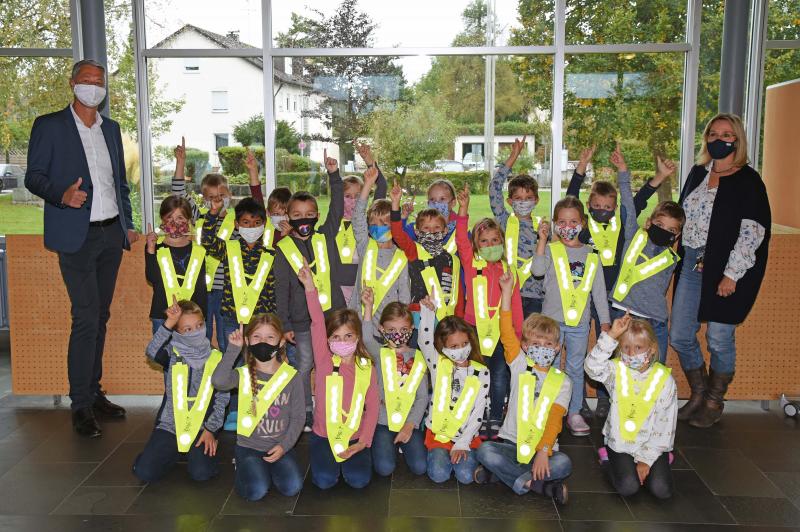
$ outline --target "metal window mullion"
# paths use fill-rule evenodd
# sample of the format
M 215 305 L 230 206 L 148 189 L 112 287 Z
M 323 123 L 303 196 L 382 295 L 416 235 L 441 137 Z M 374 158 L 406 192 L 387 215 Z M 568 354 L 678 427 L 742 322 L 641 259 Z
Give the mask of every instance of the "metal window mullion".
M 760 148 L 761 112 L 763 101 L 764 88 L 765 38 L 767 30 L 768 4 L 767 0 L 753 0 L 753 10 L 751 16 L 751 38 L 748 53 L 747 91 L 744 110 L 746 138 L 748 139 L 748 155 L 753 168 L 758 169 L 760 164 Z
M 677 43 L 640 43 L 589 45 L 565 45 L 564 49 L 566 54 L 599 54 L 622 53 L 652 53 L 675 52 L 687 52 L 690 48 L 690 44 L 683 42 Z
M 387 47 L 367 48 L 272 48 L 272 55 L 278 57 L 331 57 L 354 56 L 471 56 L 498 55 L 530 55 L 553 54 L 555 50 L 554 46 L 476 46 L 472 47 L 403 47 L 391 48 Z
M 484 122 L 484 164 L 485 170 L 491 172 L 493 168 L 494 156 L 494 133 L 495 111 L 495 81 L 496 55 L 488 55 L 484 56 L 485 68 L 484 91 L 485 91 Z M 485 34 L 487 48 L 494 44 L 494 26 L 493 22 L 494 12 L 494 0 L 487 1 L 487 21 Z
M 137 131 L 139 144 L 140 166 L 140 194 L 142 218 L 142 230 L 153 221 L 153 182 L 150 121 L 147 60 L 141 51 L 145 41 L 145 17 L 143 0 L 133 0 L 132 5 L 132 12 L 134 28 L 134 42 L 137 118 Z
M 274 88 L 274 61 L 272 31 L 272 23 L 271 0 L 262 0 L 262 38 L 263 44 L 262 48 L 263 66 L 263 102 L 265 133 L 264 167 L 266 188 L 267 194 L 277 186 L 275 150 L 275 116 L 273 92 Z
M 72 44 L 71 53 L 74 63 L 84 58 L 83 57 L 82 20 L 81 22 L 80 11 L 78 4 L 80 0 L 70 0 L 70 15 Z
M 555 13 L 554 42 L 556 50 L 554 56 L 553 79 L 553 94 L 551 128 L 551 143 L 552 147 L 551 158 L 551 203 L 550 212 L 552 213 L 556 204 L 559 199 L 561 190 L 561 154 L 563 143 L 563 126 L 565 78 L 565 20 L 566 0 L 555 0 Z
M 156 48 L 142 50 L 142 55 L 146 58 L 184 58 L 188 57 L 227 58 L 251 57 L 262 58 L 264 51 L 260 48 L 234 49 L 222 48 L 178 49 Z
M 688 0 L 687 33 L 690 49 L 685 55 L 683 99 L 681 126 L 681 140 L 679 186 L 681 191 L 694 162 L 694 143 L 697 113 L 697 89 L 699 70 L 700 37 L 702 9 L 702 0 Z
M 74 57 L 73 48 L 12 48 L 0 48 L 0 57 Z
M 793 40 L 765 40 L 764 44 L 766 49 L 800 49 L 800 39 Z M 766 22 L 766 11 L 765 9 L 765 24 Z

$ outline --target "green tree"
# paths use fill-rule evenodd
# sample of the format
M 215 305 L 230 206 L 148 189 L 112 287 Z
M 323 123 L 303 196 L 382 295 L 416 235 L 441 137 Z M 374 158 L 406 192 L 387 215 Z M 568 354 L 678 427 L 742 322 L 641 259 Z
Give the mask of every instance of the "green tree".
M 265 124 L 263 114 L 257 114 L 246 120 L 239 123 L 234 126 L 233 133 L 234 139 L 244 146 L 265 145 Z M 288 122 L 281 120 L 276 121 L 275 144 L 276 148 L 282 148 L 288 151 L 289 153 L 300 154 L 299 146 L 300 136 L 294 128 Z

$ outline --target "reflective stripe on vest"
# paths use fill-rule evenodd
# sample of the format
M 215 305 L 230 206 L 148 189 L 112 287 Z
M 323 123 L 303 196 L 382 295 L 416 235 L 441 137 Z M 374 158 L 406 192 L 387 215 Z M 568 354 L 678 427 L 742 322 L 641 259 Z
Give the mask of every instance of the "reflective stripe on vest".
M 599 224 L 590 216 L 588 218 L 588 225 L 590 234 L 594 243 L 594 246 L 600 256 L 603 266 L 610 266 L 614 264 L 618 240 L 621 228 L 621 220 L 619 212 L 618 208 L 605 228 Z
M 188 379 L 189 373 L 188 365 L 179 361 L 170 368 L 171 374 L 173 414 L 175 423 L 175 432 L 179 452 L 188 452 L 202 425 L 214 392 L 211 382 L 211 378 L 214 370 L 223 357 L 220 351 L 212 349 L 210 356 L 204 365 L 203 373 L 196 397 L 188 397 L 189 383 Z M 173 349 L 179 360 L 181 359 L 176 350 Z M 193 401 L 192 408 L 188 406 L 189 401 Z
M 325 408 L 327 437 L 335 459 L 338 463 L 344 461 L 339 455 L 348 448 L 352 436 L 359 428 L 365 404 L 366 396 L 370 383 L 371 362 L 363 358 L 360 363 L 354 362 L 355 377 L 349 413 L 344 413 L 342 404 L 343 392 L 343 377 L 337 372 L 342 359 L 337 355 L 333 355 L 333 372 L 326 377 L 325 383 L 326 391 Z M 342 420 L 343 414 L 346 420 Z
M 189 300 L 191 299 L 195 289 L 196 282 L 203 268 L 203 263 L 206 253 L 205 248 L 192 242 L 192 249 L 188 263 L 184 275 L 178 275 L 176 272 L 169 247 L 165 246 L 159 248 L 156 253 L 156 257 L 161 275 L 162 283 L 164 287 L 168 307 L 173 304 L 173 295 L 179 300 Z
M 250 372 L 247 366 L 238 367 L 239 377 L 239 388 L 238 397 L 239 411 L 237 419 L 237 434 L 249 437 L 275 400 L 295 375 L 298 371 L 284 361 L 273 376 L 267 381 L 258 381 L 261 387 L 254 399 L 253 392 L 251 388 L 251 379 Z
M 309 264 L 318 294 L 318 298 L 323 311 L 329 310 L 332 305 L 330 268 L 328 257 L 326 239 L 324 235 L 317 233 L 311 237 L 312 248 L 314 253 L 314 261 Z M 304 257 L 300 252 L 292 237 L 281 238 L 277 246 L 282 250 L 294 272 L 297 274 L 303 266 Z
M 617 360 L 615 395 L 618 410 L 620 434 L 625 441 L 635 442 L 636 437 L 650 414 L 665 384 L 671 373 L 671 369 L 658 362 L 654 364 L 647 380 L 641 384 L 639 394 L 635 393 L 629 373 L 630 369 L 623 364 L 621 360 Z
M 262 239 L 263 239 L 263 244 L 265 248 L 270 250 L 274 250 L 274 240 L 276 229 L 269 216 L 265 222 L 265 227 Z
M 427 366 L 421 352 L 416 350 L 412 367 L 404 383 L 400 382 L 401 377 L 396 370 L 397 362 L 395 350 L 384 346 L 380 351 L 384 398 L 389 430 L 396 432 L 402 429 L 413 404 L 419 387 L 427 370 Z
M 443 291 L 436 269 L 431 265 L 427 265 L 422 269 L 421 274 L 422 279 L 425 284 L 427 294 L 430 295 L 436 308 L 436 316 L 439 321 L 450 315 L 454 315 L 457 301 L 457 292 L 460 282 L 460 262 L 457 256 L 451 254 L 452 259 L 451 288 L 451 292 L 447 293 Z M 418 259 L 424 263 L 432 259 L 431 255 L 427 252 L 421 244 L 417 243 L 416 246 Z
M 669 247 L 653 258 L 644 257 L 644 261 L 638 264 L 636 263 L 648 241 L 647 233 L 643 229 L 639 229 L 631 242 L 622 262 L 619 275 L 613 291 L 613 299 L 619 302 L 623 301 L 634 285 L 660 272 L 674 264 L 679 258 Z
M 362 261 L 361 278 L 362 282 L 367 286 L 373 289 L 374 296 L 373 311 L 373 315 L 376 313 L 381 303 L 390 289 L 398 278 L 407 264 L 407 258 L 402 250 L 396 249 L 391 261 L 380 278 L 378 278 L 378 271 L 377 261 L 380 250 L 376 241 L 370 238 Z
M 541 389 L 538 397 L 534 402 L 537 379 L 535 375 L 527 371 L 518 375 L 517 421 L 517 462 L 525 464 L 530 462 L 543 435 L 550 410 L 561 389 L 566 375 L 558 369 L 550 367 Z
M 519 228 L 520 222 L 518 217 L 512 213 L 507 220 L 505 235 L 506 235 L 506 256 L 507 264 L 514 269 L 521 288 L 531 275 L 532 257 L 525 259 L 519 257 Z M 542 217 L 532 216 L 532 224 L 534 231 L 538 231 L 539 224 Z
M 437 364 L 437 371 L 431 408 L 431 428 L 436 440 L 442 443 L 446 443 L 454 439 L 467 420 L 480 391 L 480 383 L 477 373 L 486 367 L 474 361 L 470 361 L 470 368 L 474 371 L 466 379 L 459 396 L 455 404 L 451 404 L 451 395 L 452 375 L 454 368 L 454 363 L 447 357 L 440 355 Z
M 232 234 L 235 224 L 235 213 L 232 209 L 227 212 L 217 233 L 217 238 L 224 240 L 228 240 Z M 213 280 L 221 261 L 210 255 L 207 255 L 205 263 L 206 266 L 205 271 L 206 286 L 208 293 L 213 289 Z M 202 237 L 203 218 L 200 217 L 197 222 L 196 237 L 200 244 Z M 204 216 L 209 210 L 202 206 L 198 211 Z
M 241 244 L 239 240 L 227 240 L 226 246 L 230 280 L 235 308 L 238 322 L 242 324 L 248 324 L 258 303 L 263 288 L 274 261 L 273 255 L 266 251 L 262 251 L 255 273 L 251 276 L 247 275 L 244 268 L 241 249 Z M 251 277 L 252 281 L 248 284 L 247 277 Z
M 473 267 L 477 270 L 472 285 L 472 297 L 478 338 L 482 356 L 491 357 L 500 338 L 500 300 L 496 306 L 490 306 L 489 297 L 488 279 L 481 271 L 488 266 L 486 261 L 481 259 L 473 259 Z M 508 270 L 506 263 L 502 263 L 504 273 Z
M 356 243 L 352 223 L 341 220 L 339 230 L 335 238 L 336 243 L 341 263 L 344 264 L 352 264 L 355 255 L 356 247 Z
M 455 237 L 455 230 L 451 232 L 451 236 L 445 244 L 443 249 L 450 254 L 454 256 L 457 251 L 457 245 Z
M 583 278 L 576 288 L 570 267 L 570 262 L 564 244 L 560 242 L 554 242 L 549 244 L 552 258 L 556 272 L 565 324 L 569 326 L 577 326 L 586 306 L 598 266 L 598 259 L 596 254 L 590 252 L 585 262 Z

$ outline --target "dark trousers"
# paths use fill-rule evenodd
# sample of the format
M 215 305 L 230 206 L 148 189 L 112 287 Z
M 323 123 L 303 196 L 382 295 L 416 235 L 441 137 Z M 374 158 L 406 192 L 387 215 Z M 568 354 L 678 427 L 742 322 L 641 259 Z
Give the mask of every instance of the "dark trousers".
M 330 489 L 338 483 L 340 475 L 344 477 L 345 482 L 351 487 L 359 489 L 367 486 L 371 480 L 372 470 L 371 450 L 366 448 L 352 456 L 344 462 L 337 462 L 334 457 L 327 438 L 323 438 L 312 432 L 310 436 L 310 467 L 312 475 L 312 481 L 319 489 Z M 353 441 L 351 445 L 357 442 Z
M 627 498 L 638 492 L 641 486 L 636 469 L 636 463 L 631 455 L 622 453 L 617 453 L 607 446 L 608 458 L 608 471 L 612 484 L 619 494 Z M 660 500 L 672 497 L 673 488 L 672 477 L 669 462 L 668 453 L 662 453 L 652 465 L 644 483 L 644 487 Z
M 124 236 L 119 220 L 104 227 L 90 226 L 86 240 L 80 249 L 73 253 L 59 252 L 59 266 L 70 299 L 72 320 L 67 359 L 68 364 L 69 392 L 73 410 L 91 406 L 99 390 L 102 373 L 102 361 L 107 325 L 110 315 L 110 308 L 123 251 Z
M 262 499 L 273 486 L 284 496 L 293 496 L 300 492 L 303 482 L 303 472 L 297 463 L 294 450 L 290 449 L 277 461 L 273 463 L 267 462 L 263 459 L 266 453 L 241 446 L 237 444 L 235 450 L 236 469 L 234 486 L 237 494 L 249 501 L 256 501 Z
M 206 455 L 204 451 L 204 446 L 196 447 L 196 439 L 187 453 L 179 453 L 175 434 L 161 429 L 155 429 L 142 452 L 136 458 L 133 467 L 133 472 L 140 480 L 150 483 L 156 482 L 165 476 L 179 460 L 183 456 L 187 461 L 189 476 L 196 481 L 207 481 L 218 474 L 218 457 Z M 203 434 L 202 428 L 197 435 Z

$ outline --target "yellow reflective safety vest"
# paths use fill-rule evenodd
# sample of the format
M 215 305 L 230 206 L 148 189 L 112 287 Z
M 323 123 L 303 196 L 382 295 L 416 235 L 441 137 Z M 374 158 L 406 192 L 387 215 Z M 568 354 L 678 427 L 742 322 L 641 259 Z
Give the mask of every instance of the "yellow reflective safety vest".
M 226 246 L 229 274 L 238 323 L 248 324 L 256 307 L 274 261 L 274 256 L 267 251 L 261 251 L 260 259 L 255 272 L 252 276 L 246 274 L 242 257 L 240 240 L 227 240 Z M 248 276 L 252 279 L 248 284 L 247 280 Z
M 615 260 L 617 245 L 622 225 L 619 209 L 617 209 L 614 215 L 608 223 L 605 228 L 594 220 L 590 215 L 588 218 L 588 225 L 589 231 L 603 266 L 612 266 Z
M 203 269 L 203 262 L 206 256 L 205 248 L 193 242 L 192 249 L 184 275 L 177 274 L 174 265 L 169 247 L 163 246 L 157 249 L 156 256 L 166 296 L 167 306 L 173 305 L 173 295 L 179 300 L 191 300 L 197 280 Z
M 386 295 L 407 265 L 407 259 L 404 252 L 397 248 L 387 268 L 383 270 L 383 274 L 378 278 L 378 268 L 377 263 L 380 250 L 376 241 L 370 238 L 363 258 L 362 259 L 361 276 L 362 283 L 373 289 L 374 297 L 373 309 L 373 314 L 375 314 Z
M 335 238 L 336 243 L 341 263 L 344 264 L 352 264 L 356 253 L 356 244 L 353 227 L 350 221 L 341 220 L 339 230 Z
M 431 428 L 436 440 L 442 443 L 446 443 L 456 438 L 458 432 L 466 422 L 471 412 L 480 391 L 480 382 L 477 375 L 487 367 L 477 362 L 471 360 L 469 365 L 473 373 L 467 377 L 458 398 L 455 404 L 451 404 L 451 391 L 454 363 L 444 355 L 440 355 L 437 364 L 437 371 L 431 407 Z
M 314 261 L 309 264 L 318 294 L 318 298 L 323 311 L 328 311 L 332 307 L 331 275 L 330 264 L 328 257 L 326 238 L 324 234 L 316 233 L 311 238 L 312 248 L 314 252 Z M 304 258 L 292 237 L 287 236 L 278 241 L 278 247 L 282 250 L 294 272 L 297 274 L 302 267 Z
M 234 210 L 229 208 L 226 213 L 216 235 L 219 239 L 227 241 L 232 235 L 235 228 L 235 214 Z M 205 274 L 206 286 L 208 293 L 212 290 L 214 277 L 221 261 L 210 255 L 208 255 L 205 262 L 206 268 Z M 202 241 L 202 235 L 203 219 L 209 210 L 204 207 L 199 207 L 199 211 L 202 216 L 197 220 L 196 233 L 196 240 L 199 245 Z
M 425 284 L 427 293 L 433 300 L 436 310 L 436 316 L 439 321 L 450 315 L 454 315 L 457 302 L 458 289 L 460 285 L 460 272 L 461 268 L 460 261 L 456 255 L 451 254 L 452 260 L 452 281 L 450 294 L 443 291 L 437 272 L 433 265 L 428 263 L 433 258 L 422 245 L 418 243 L 416 245 L 418 260 L 422 261 L 425 265 L 421 272 L 422 279 Z
M 250 372 L 247 366 L 238 367 L 239 377 L 239 388 L 238 397 L 239 411 L 237 419 L 237 434 L 249 437 L 279 395 L 285 388 L 296 374 L 297 370 L 284 361 L 269 381 L 257 381 L 262 386 L 254 398 L 251 382 Z
M 589 253 L 586 260 L 583 277 L 578 286 L 574 286 L 574 281 L 570 266 L 570 262 L 564 244 L 560 242 L 554 242 L 549 244 L 558 283 L 564 317 L 565 324 L 569 326 L 575 326 L 579 323 L 587 303 L 598 268 L 598 259 L 596 254 Z
M 670 247 L 666 249 L 654 257 L 650 258 L 643 256 L 642 252 L 648 241 L 647 232 L 640 228 L 631 241 L 620 267 L 620 272 L 612 294 L 613 299 L 619 302 L 623 301 L 634 285 L 660 272 L 669 267 L 680 259 Z M 640 255 L 644 258 L 643 262 L 636 264 Z
M 508 264 L 516 274 L 521 288 L 532 274 L 532 256 L 526 259 L 519 257 L 519 230 L 520 222 L 518 217 L 512 212 L 508 218 L 506 226 L 505 235 L 506 259 Z M 542 218 L 537 216 L 532 216 L 532 223 L 534 231 L 538 231 L 539 224 Z
M 188 452 L 203 424 L 207 410 L 213 397 L 214 390 L 210 380 L 214 370 L 222 358 L 222 353 L 214 348 L 204 366 L 203 373 L 196 397 L 188 397 L 189 383 L 189 369 L 187 363 L 181 362 L 177 350 L 173 349 L 179 361 L 171 367 L 172 400 L 176 439 L 179 452 Z M 194 402 L 190 408 L 189 401 Z
M 453 230 L 448 240 L 444 245 L 443 249 L 452 255 L 456 255 L 457 251 L 456 234 L 455 230 Z
M 641 386 L 639 393 L 635 393 L 632 380 L 629 375 L 630 369 L 623 364 L 621 360 L 617 360 L 615 391 L 614 392 L 618 410 L 621 436 L 625 441 L 634 442 L 638 434 L 651 412 L 665 384 L 671 373 L 671 369 L 658 362 L 654 363 L 648 378 Z
M 530 462 L 544 433 L 549 413 L 559 393 L 565 378 L 565 374 L 557 368 L 551 367 L 544 380 L 538 397 L 534 401 L 537 377 L 534 373 L 526 371 L 518 375 L 517 419 L 517 462 L 526 464 Z
M 367 391 L 370 385 L 370 376 L 372 365 L 368 359 L 360 359 L 360 362 L 354 362 L 355 377 L 349 413 L 344 412 L 342 403 L 344 382 L 338 371 L 342 359 L 337 355 L 333 355 L 333 372 L 326 377 L 326 394 L 325 399 L 326 425 L 327 437 L 336 462 L 344 462 L 338 455 L 348 448 L 352 435 L 359 429 L 361 419 L 364 409 Z
M 274 250 L 274 241 L 276 229 L 269 216 L 268 216 L 265 222 L 264 228 L 264 232 L 262 238 L 264 247 L 270 250 Z
M 500 300 L 496 306 L 490 306 L 488 280 L 481 270 L 487 267 L 487 261 L 480 259 L 473 259 L 473 266 L 477 271 L 472 283 L 472 295 L 476 324 L 477 333 L 482 356 L 491 357 L 500 338 Z M 506 263 L 502 263 L 504 272 L 508 271 Z
M 398 375 L 395 349 L 383 347 L 380 352 L 383 389 L 389 430 L 396 432 L 402 429 L 416 397 L 416 393 L 427 371 L 427 366 L 421 351 L 416 350 L 411 370 L 405 379 L 405 383 L 400 383 L 401 375 Z

